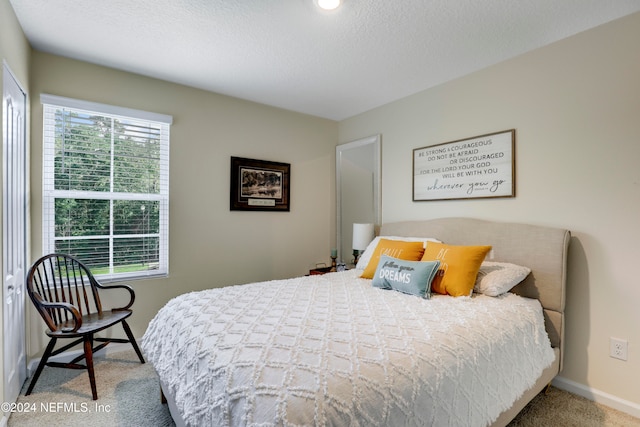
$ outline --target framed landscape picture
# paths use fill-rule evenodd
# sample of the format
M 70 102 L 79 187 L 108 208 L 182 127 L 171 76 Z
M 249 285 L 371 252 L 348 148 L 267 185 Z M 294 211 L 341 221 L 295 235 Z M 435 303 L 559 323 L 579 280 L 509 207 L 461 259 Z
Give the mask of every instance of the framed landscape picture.
M 261 211 L 290 211 L 290 164 L 277 162 L 235 157 L 231 157 L 230 210 Z

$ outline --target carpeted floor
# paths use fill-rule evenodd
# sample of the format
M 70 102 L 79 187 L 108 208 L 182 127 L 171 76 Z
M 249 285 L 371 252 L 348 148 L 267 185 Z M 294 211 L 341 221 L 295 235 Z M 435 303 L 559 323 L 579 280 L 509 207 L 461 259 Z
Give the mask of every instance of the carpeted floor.
M 594 402 L 590 400 L 559 389 L 552 386 L 547 392 L 541 393 L 531 401 L 509 425 L 511 427 L 640 427 L 640 420 L 627 414 Z
M 24 396 L 28 380 L 18 400 L 16 409 L 23 409 L 12 414 L 8 421 L 8 427 L 103 426 L 122 426 L 153 427 L 174 426 L 166 405 L 161 405 L 157 378 L 151 364 L 141 364 L 132 350 L 95 357 L 95 369 L 99 400 L 92 401 L 87 371 L 45 368 L 31 396 Z M 620 412 L 551 386 L 549 392 L 538 395 L 508 426 L 512 427 L 640 427 L 640 420 Z
M 155 372 L 149 363 L 141 364 L 133 350 L 107 354 L 106 358 L 98 353 L 94 358 L 98 398 L 97 402 L 91 399 L 91 390 L 86 370 L 74 370 L 45 367 L 31 396 L 23 396 L 31 380 L 28 378 L 18 399 L 16 408 L 25 410 L 12 413 L 8 421 L 9 427 L 89 426 L 104 427 L 123 426 L 152 427 L 174 426 L 167 406 L 161 404 L 159 384 Z

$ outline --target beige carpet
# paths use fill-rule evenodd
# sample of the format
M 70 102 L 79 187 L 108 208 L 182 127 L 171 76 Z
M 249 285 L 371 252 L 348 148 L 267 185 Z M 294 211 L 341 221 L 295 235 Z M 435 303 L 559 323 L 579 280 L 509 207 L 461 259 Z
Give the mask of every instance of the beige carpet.
M 18 405 L 30 411 L 14 412 L 7 422 L 9 427 L 80 426 L 114 426 L 161 427 L 174 425 L 166 406 L 160 403 L 158 380 L 150 364 L 140 364 L 133 351 L 124 351 L 97 358 L 95 367 L 99 400 L 92 401 L 87 372 L 62 369 L 45 368 L 32 395 L 24 396 L 28 381 L 18 401 Z M 640 427 L 640 420 L 623 413 L 553 387 L 548 392 L 539 395 L 511 422 L 510 427 L 601 427 Z
M 8 421 L 8 426 L 13 427 L 85 426 L 110 427 L 116 426 L 161 427 L 174 425 L 166 405 L 161 405 L 159 384 L 155 372 L 149 363 L 141 364 L 133 350 L 122 352 L 110 353 L 105 357 L 98 353 L 94 358 L 98 400 L 93 402 L 88 376 L 86 370 L 74 370 L 45 367 L 31 396 L 23 396 L 31 380 L 28 378 L 18 399 L 18 410 L 21 404 L 28 406 L 24 411 L 12 413 Z
M 546 393 L 542 392 L 531 401 L 509 425 L 509 427 L 598 427 L 602 426 L 609 427 L 640 427 L 640 420 L 624 413 L 594 402 L 588 399 L 567 392 L 552 386 Z

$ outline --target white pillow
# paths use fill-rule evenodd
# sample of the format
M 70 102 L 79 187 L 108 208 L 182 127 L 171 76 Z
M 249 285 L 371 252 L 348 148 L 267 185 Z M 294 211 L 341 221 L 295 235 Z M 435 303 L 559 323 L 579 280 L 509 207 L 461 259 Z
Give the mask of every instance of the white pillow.
M 484 261 L 481 266 L 475 282 L 474 291 L 489 296 L 497 296 L 507 292 L 519 283 L 524 280 L 531 271 L 530 268 L 509 263 Z
M 356 267 L 356 269 L 360 270 L 364 270 L 370 262 L 371 257 L 377 246 L 381 238 L 391 240 L 398 240 L 412 242 L 420 241 L 425 242 L 431 241 L 433 242 L 442 243 L 441 241 L 431 238 L 406 237 L 390 236 L 377 236 L 367 247 L 358 260 Z

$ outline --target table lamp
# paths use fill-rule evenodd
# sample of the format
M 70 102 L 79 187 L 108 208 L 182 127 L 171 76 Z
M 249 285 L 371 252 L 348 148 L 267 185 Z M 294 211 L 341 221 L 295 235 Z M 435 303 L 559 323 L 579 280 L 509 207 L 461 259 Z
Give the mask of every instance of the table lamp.
M 353 223 L 353 235 L 352 246 L 354 258 L 354 265 L 356 265 L 361 254 L 365 250 L 369 244 L 375 237 L 374 224 L 370 223 L 365 224 L 359 223 Z

